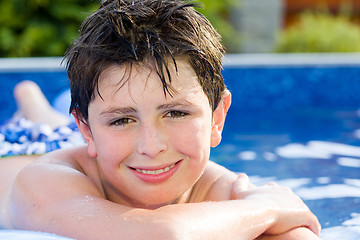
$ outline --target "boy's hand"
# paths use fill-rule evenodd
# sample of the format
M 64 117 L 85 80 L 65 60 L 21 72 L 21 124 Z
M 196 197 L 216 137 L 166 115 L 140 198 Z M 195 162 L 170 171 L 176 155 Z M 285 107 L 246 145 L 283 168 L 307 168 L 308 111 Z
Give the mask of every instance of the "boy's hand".
M 243 199 L 242 198 L 243 191 L 247 191 L 250 188 L 256 187 L 256 186 L 250 183 L 249 178 L 246 174 L 242 173 L 240 173 L 237 178 L 233 185 L 231 193 L 231 200 Z
M 275 221 L 269 229 L 267 229 L 265 233 L 270 234 L 279 234 L 296 227 L 306 227 L 308 228 L 317 235 L 319 235 L 321 227 L 316 217 L 309 209 L 300 198 L 293 193 L 291 189 L 278 186 L 276 183 L 269 183 L 265 185 L 257 187 L 250 183 L 247 174 L 239 174 L 237 179 L 234 183 L 231 195 L 231 199 L 246 199 L 261 202 L 270 208 L 270 209 L 275 211 L 276 216 Z

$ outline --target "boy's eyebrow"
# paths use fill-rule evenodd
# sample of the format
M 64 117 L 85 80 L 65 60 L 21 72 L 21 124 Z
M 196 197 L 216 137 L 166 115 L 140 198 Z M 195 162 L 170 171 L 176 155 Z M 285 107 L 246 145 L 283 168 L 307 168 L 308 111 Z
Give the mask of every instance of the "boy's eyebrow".
M 189 101 L 184 99 L 182 100 L 171 103 L 165 104 L 163 104 L 156 108 L 160 110 L 163 109 L 167 109 L 172 108 L 178 106 L 185 106 L 194 105 Z
M 116 113 L 117 114 L 128 114 L 137 112 L 138 111 L 134 108 L 132 107 L 111 107 L 101 112 L 100 115 L 112 114 Z M 173 108 L 177 106 L 186 106 L 193 105 L 190 101 L 183 99 L 185 100 L 176 101 L 172 103 L 163 104 L 157 107 L 158 110 L 167 109 Z
M 110 107 L 112 108 L 109 108 L 101 112 L 100 115 L 113 114 L 113 113 L 122 114 L 128 114 L 136 112 L 136 109 L 132 108 L 132 107 L 116 108 Z

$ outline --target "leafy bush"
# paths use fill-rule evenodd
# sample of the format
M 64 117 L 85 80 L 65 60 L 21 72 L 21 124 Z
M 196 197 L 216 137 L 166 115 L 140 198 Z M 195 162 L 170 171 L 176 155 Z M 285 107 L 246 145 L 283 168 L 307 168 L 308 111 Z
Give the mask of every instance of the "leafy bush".
M 98 0 L 0 0 L 0 57 L 20 57 L 43 56 L 58 56 L 63 55 L 68 46 L 77 35 L 78 28 L 80 24 L 87 15 L 98 7 Z
M 335 16 L 325 11 L 319 12 L 304 12 L 300 17 L 298 24 L 288 28 L 279 35 L 275 51 L 278 52 L 331 52 L 360 52 L 360 27 L 357 25 L 351 22 L 349 17 L 345 15 L 339 15 Z
M 0 0 L 0 57 L 23 57 L 46 56 L 62 56 L 69 45 L 76 37 L 79 26 L 89 13 L 98 8 L 100 0 Z M 221 1 L 205 0 L 199 0 L 205 7 L 198 10 L 204 14 L 212 23 L 217 30 L 222 36 L 225 47 L 230 51 L 233 45 L 239 42 L 239 38 L 237 33 L 229 22 L 229 10 L 233 8 L 240 0 L 225 0 Z
M 234 52 L 238 51 L 239 46 L 241 42 L 241 38 L 240 34 L 236 31 L 235 27 L 231 23 L 231 11 L 240 6 L 242 0 L 223 0 L 219 1 L 209 0 L 197 0 L 204 5 L 197 10 L 207 17 L 214 27 L 222 37 L 222 42 L 228 52 Z

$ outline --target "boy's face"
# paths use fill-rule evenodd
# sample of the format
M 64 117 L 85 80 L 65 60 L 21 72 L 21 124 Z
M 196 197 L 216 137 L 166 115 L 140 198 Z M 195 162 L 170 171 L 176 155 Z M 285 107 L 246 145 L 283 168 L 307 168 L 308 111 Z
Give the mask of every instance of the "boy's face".
M 214 135 L 218 134 L 218 128 L 214 126 L 212 112 L 207 98 L 197 80 L 197 76 L 185 60 L 177 60 L 178 74 L 170 65 L 172 80 L 171 86 L 178 92 L 172 96 L 164 95 L 163 88 L 158 76 L 154 70 L 135 64 L 131 67 L 110 66 L 103 71 L 99 79 L 99 90 L 101 97 L 97 95 L 89 105 L 88 129 L 85 124 L 78 123 L 83 134 L 88 144 L 88 152 L 91 157 L 96 157 L 104 187 L 109 200 L 119 203 L 136 207 L 153 208 L 173 202 L 193 186 L 202 174 L 209 158 L 210 146 L 216 146 L 220 141 Z M 129 79 L 123 86 L 122 84 Z

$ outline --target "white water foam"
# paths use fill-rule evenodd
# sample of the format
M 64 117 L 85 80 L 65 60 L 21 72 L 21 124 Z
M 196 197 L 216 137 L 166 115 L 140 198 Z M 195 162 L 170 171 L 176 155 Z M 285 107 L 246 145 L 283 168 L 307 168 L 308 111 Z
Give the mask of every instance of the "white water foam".
M 286 145 L 275 149 L 276 154 L 282 157 L 291 159 L 292 158 L 306 158 L 329 159 L 336 155 L 340 155 L 337 159 L 337 164 L 341 166 L 348 167 L 360 168 L 360 147 L 339 143 L 330 142 L 322 141 L 311 141 L 306 144 L 292 143 Z
M 348 167 L 360 168 L 360 159 L 358 159 L 347 157 L 339 157 L 337 160 L 338 165 Z
M 325 240 L 330 240 L 347 239 L 351 240 L 360 239 L 360 213 L 352 213 L 351 215 L 351 219 L 347 220 L 342 223 L 342 226 L 339 226 L 328 228 L 323 229 L 321 234 L 321 238 Z
M 278 185 L 291 188 L 294 192 L 304 200 L 319 200 L 327 198 L 337 198 L 356 197 L 360 197 L 360 179 L 344 179 L 344 184 L 327 184 L 331 180 L 327 178 L 320 178 L 316 180 L 321 182 L 324 181 L 326 185 L 322 185 L 314 187 L 310 187 L 306 186 L 313 181 L 309 178 L 293 178 L 277 180 L 276 177 L 267 177 L 265 178 L 257 176 L 249 176 L 252 183 L 258 186 L 263 185 L 269 182 L 276 182 Z M 324 184 L 323 182 L 319 184 Z
M 257 156 L 256 152 L 252 151 L 243 151 L 239 153 L 237 154 L 239 155 L 237 155 L 239 159 L 249 161 L 255 160 L 257 157 Z
M 348 240 L 356 240 L 360 239 L 360 226 L 338 226 L 334 227 L 328 228 L 322 230 L 322 232 L 320 236 L 322 240 Z
M 335 198 L 356 197 L 360 197 L 360 188 L 355 186 L 351 186 L 344 184 L 329 184 L 331 185 L 320 186 L 308 188 L 303 188 L 295 189 L 296 194 L 299 195 L 302 199 L 307 200 L 316 200 L 328 198 Z
M 276 153 L 280 156 L 286 158 L 312 158 L 329 159 L 332 155 L 327 152 L 323 152 L 316 149 L 313 149 L 307 145 L 305 145 L 297 143 L 291 143 L 284 146 L 276 148 Z

